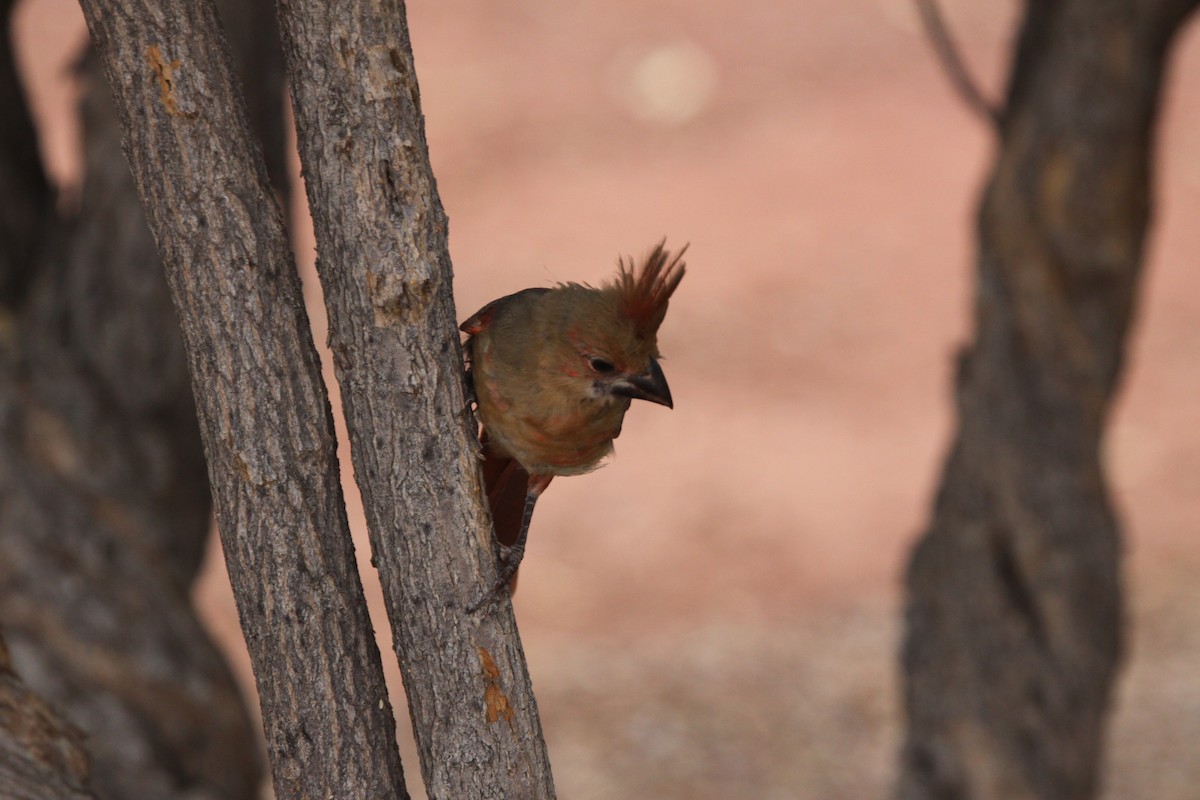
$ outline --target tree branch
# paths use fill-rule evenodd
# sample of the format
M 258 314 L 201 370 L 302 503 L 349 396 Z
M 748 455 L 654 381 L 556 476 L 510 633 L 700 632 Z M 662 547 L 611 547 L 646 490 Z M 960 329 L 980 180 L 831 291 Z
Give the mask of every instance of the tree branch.
M 985 98 L 963 60 L 957 46 L 944 21 L 937 0 L 915 0 L 922 24 L 931 45 L 953 88 L 967 107 L 987 122 L 991 128 L 998 130 L 1002 120 L 1002 111 L 994 104 Z

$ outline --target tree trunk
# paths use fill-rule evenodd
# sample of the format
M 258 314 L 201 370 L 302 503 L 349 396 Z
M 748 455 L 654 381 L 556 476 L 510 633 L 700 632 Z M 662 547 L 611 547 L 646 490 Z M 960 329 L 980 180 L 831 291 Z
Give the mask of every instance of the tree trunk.
M 908 728 L 898 798 L 1081 800 L 1095 796 L 1111 689 L 1121 650 L 1120 540 L 1101 464 L 1101 438 L 1122 364 L 1149 216 L 1151 152 L 1165 59 L 1172 35 L 1196 0 L 1058 0 L 1028 4 L 1000 131 L 1000 150 L 980 206 L 976 337 L 960 358 L 957 386 L 959 424 L 929 529 L 917 546 L 907 576 L 908 608 L 904 663 Z
M 356 566 L 342 499 L 331 415 L 280 211 L 273 197 L 261 154 L 250 138 L 245 107 L 232 75 L 228 51 L 210 0 L 83 0 L 85 16 L 113 92 L 125 137 L 125 150 L 163 262 L 182 331 L 226 558 L 259 691 L 277 798 L 406 797 L 390 707 Z
M 91 800 L 94 796 L 87 790 L 88 760 L 82 745 L 81 733 L 62 720 L 44 701 L 25 686 L 13 671 L 7 650 L 0 641 L 0 796 L 10 800 Z
M 293 0 L 279 4 L 300 146 L 330 321 L 330 341 L 348 423 L 354 465 L 406 688 L 426 787 L 431 798 L 551 798 L 554 792 L 536 706 L 509 602 L 470 616 L 464 608 L 495 580 L 494 545 L 481 489 L 475 423 L 463 393 L 463 366 L 452 293 L 446 222 L 430 167 L 403 2 Z
M 35 135 L 9 55 L 7 16 L 12 3 L 4 3 L 5 32 L 0 70 L 0 252 L 5 320 L 0 337 L 0 618 L 15 669 L 29 688 L 17 697 L 36 718 L 42 714 L 34 692 L 56 705 L 86 736 L 94 791 L 102 798 L 253 798 L 261 781 L 256 734 L 233 678 L 191 608 L 190 589 L 202 558 L 211 520 L 208 484 L 177 323 L 126 164 L 119 150 L 119 131 L 107 91 L 90 60 L 80 68 L 84 175 L 78 212 L 58 219 L 36 149 Z M 229 18 L 237 27 L 247 12 L 245 5 Z M 276 102 L 274 128 L 281 132 L 281 104 Z

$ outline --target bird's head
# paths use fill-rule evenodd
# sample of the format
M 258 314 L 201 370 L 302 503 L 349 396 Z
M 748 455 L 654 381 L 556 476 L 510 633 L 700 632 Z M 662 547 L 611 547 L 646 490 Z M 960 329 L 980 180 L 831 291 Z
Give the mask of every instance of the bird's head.
M 682 259 L 686 246 L 673 255 L 660 242 L 636 269 L 633 259 L 620 259 L 616 278 L 597 289 L 571 284 L 560 287 L 566 315 L 564 340 L 560 343 L 561 374 L 588 397 L 601 400 L 642 399 L 672 408 L 673 402 L 667 382 L 659 363 L 657 332 L 665 316 L 669 300 L 686 271 Z

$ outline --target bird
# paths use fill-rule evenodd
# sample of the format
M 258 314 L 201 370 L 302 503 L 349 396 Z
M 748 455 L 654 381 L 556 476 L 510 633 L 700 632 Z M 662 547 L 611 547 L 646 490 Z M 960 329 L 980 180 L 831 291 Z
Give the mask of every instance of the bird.
M 516 574 L 524 553 L 536 501 L 555 477 L 580 475 L 598 468 L 611 453 L 633 399 L 673 408 L 673 399 L 661 365 L 657 337 L 670 300 L 684 276 L 686 245 L 672 254 L 663 239 L 637 264 L 631 257 L 619 257 L 616 276 L 597 287 L 574 282 L 522 290 L 490 302 L 459 326 L 469 336 L 464 345 L 469 388 L 473 393 L 483 459 L 482 472 L 500 556 L 496 584 L 467 609 L 470 613 L 515 587 Z

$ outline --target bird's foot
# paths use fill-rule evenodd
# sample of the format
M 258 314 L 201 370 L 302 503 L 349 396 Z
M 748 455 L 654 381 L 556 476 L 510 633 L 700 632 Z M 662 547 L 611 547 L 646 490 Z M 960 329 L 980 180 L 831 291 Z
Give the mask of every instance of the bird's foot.
M 473 614 L 485 605 L 498 600 L 508 591 L 511 582 L 516 574 L 524 553 L 524 548 L 515 546 L 509 547 L 500 545 L 499 562 L 497 573 L 497 580 L 491 588 L 467 607 L 467 613 Z

